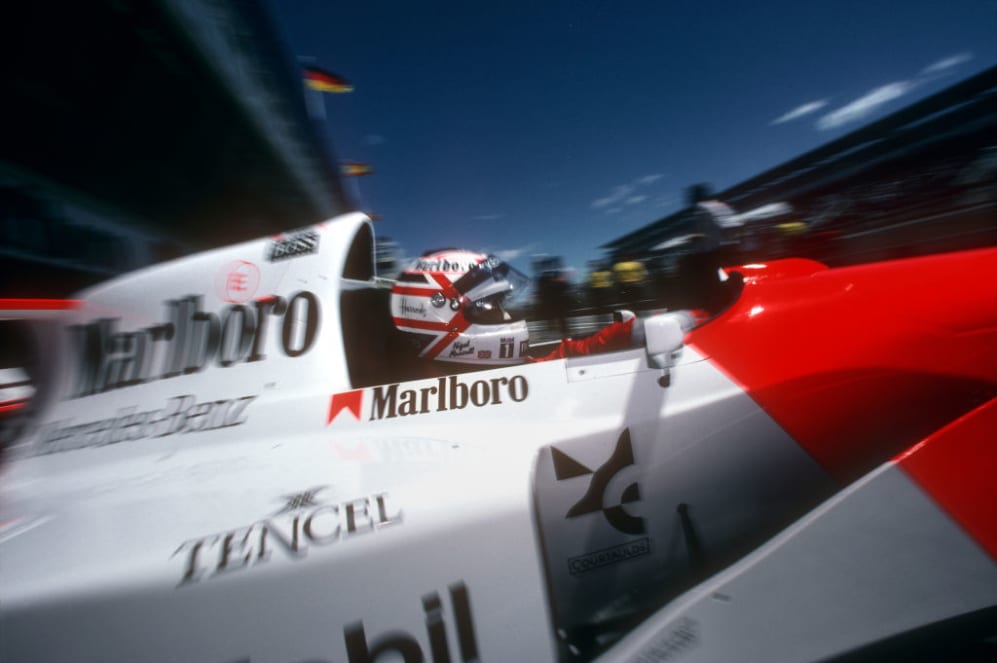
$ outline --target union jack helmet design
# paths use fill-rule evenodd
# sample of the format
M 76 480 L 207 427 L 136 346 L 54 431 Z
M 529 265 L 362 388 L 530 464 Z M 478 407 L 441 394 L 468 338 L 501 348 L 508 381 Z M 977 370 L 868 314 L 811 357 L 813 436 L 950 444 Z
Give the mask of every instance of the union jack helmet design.
M 390 307 L 395 327 L 410 337 L 421 358 L 431 360 L 488 367 L 523 363 L 528 347 L 528 329 L 524 319 L 518 318 L 505 307 L 507 299 L 522 293 L 529 281 L 526 277 L 496 256 L 455 249 L 447 249 L 426 253 L 401 274 L 392 289 Z

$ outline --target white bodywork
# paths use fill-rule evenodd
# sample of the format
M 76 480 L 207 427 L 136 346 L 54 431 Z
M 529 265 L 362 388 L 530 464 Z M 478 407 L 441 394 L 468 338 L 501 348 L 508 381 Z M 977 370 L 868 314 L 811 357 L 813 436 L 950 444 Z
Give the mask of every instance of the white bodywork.
M 343 661 L 525 661 L 589 659 L 694 584 L 763 542 L 835 491 L 834 484 L 779 426 L 707 359 L 684 347 L 649 364 L 647 348 L 411 381 L 356 385 L 350 379 L 358 359 L 384 363 L 385 355 L 348 346 L 339 304 L 352 293 L 377 292 L 375 279 L 358 279 L 350 263 L 371 239 L 365 217 L 352 214 L 297 234 L 234 246 L 142 272 L 84 294 L 84 303 L 53 342 L 61 374 L 33 435 L 17 447 L 0 479 L 0 651 L 3 660 L 270 662 Z M 709 562 L 698 558 L 702 547 L 715 553 Z M 663 364 L 671 381 L 662 387 Z

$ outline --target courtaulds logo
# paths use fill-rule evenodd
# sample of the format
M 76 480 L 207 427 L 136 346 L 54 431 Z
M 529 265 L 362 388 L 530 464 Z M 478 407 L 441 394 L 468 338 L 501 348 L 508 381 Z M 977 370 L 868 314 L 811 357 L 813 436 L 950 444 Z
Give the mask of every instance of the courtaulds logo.
M 619 504 L 605 505 L 606 491 L 611 480 L 620 472 L 634 463 L 629 429 L 625 429 L 619 437 L 615 448 L 608 460 L 594 470 L 590 469 L 564 452 L 551 447 L 555 476 L 558 481 L 566 480 L 587 475 L 592 475 L 587 492 L 566 513 L 566 518 L 572 518 L 601 511 L 611 526 L 625 534 L 636 535 L 645 533 L 644 519 L 626 512 L 625 505 L 641 500 L 639 485 L 635 482 L 629 484 L 623 491 Z

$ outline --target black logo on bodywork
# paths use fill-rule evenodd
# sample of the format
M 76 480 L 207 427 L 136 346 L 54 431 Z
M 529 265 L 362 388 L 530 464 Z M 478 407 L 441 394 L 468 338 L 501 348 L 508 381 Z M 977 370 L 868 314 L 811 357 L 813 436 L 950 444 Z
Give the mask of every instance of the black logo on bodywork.
M 571 518 L 602 511 L 610 525 L 621 532 L 633 535 L 646 533 L 643 518 L 631 515 L 623 506 L 640 500 L 640 489 L 636 482 L 629 484 L 623 491 L 620 504 L 608 506 L 604 504 L 605 494 L 609 483 L 620 471 L 634 464 L 629 428 L 621 433 L 611 457 L 594 471 L 556 448 L 551 447 L 556 480 L 560 481 L 591 474 L 592 478 L 587 491 L 567 512 L 566 517 Z
M 281 496 L 285 506 L 276 513 L 247 525 L 186 540 L 177 547 L 170 557 L 180 556 L 183 561 L 182 576 L 178 587 L 196 584 L 203 579 L 210 579 L 269 563 L 275 556 L 275 551 L 292 560 L 301 560 L 307 557 L 309 550 L 321 548 L 350 539 L 357 535 L 377 531 L 402 522 L 402 511 L 392 507 L 388 493 L 376 493 L 349 500 L 320 499 L 318 494 L 328 487 L 319 486 L 300 492 Z
M 275 262 L 300 256 L 318 253 L 319 243 L 319 233 L 313 230 L 307 230 L 279 236 L 271 240 L 266 250 L 266 259 L 271 262 Z
M 65 327 L 75 362 L 75 378 L 68 400 L 155 381 L 196 374 L 214 365 L 225 368 L 244 363 L 250 364 L 267 358 L 267 345 L 275 343 L 286 357 L 296 358 L 308 352 L 314 345 L 320 328 L 321 308 L 318 296 L 311 291 L 299 291 L 289 297 L 275 296 L 255 300 L 251 305 L 231 305 L 219 311 L 203 310 L 203 295 L 192 295 L 164 302 L 167 321 L 131 331 L 119 330 L 120 318 L 102 318 Z
M 649 538 L 645 537 L 611 547 L 587 553 L 571 558 L 567 562 L 569 573 L 575 576 L 581 575 L 604 567 L 633 559 L 651 553 L 651 542 Z
M 320 504 L 315 500 L 318 493 L 325 489 L 325 486 L 321 486 L 299 493 L 283 496 L 285 500 L 285 506 L 273 515 L 278 515 L 303 509 L 310 507 L 316 507 Z

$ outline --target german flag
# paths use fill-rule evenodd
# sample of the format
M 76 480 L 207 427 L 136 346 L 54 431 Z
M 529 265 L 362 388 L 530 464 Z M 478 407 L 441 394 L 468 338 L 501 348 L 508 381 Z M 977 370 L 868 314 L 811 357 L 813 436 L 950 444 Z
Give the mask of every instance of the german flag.
M 341 171 L 344 176 L 362 176 L 371 174 L 373 172 L 373 168 L 368 164 L 357 162 L 341 162 Z
M 353 92 L 353 86 L 342 77 L 319 68 L 310 66 L 304 68 L 304 75 L 307 85 L 312 89 L 323 92 L 338 93 Z

